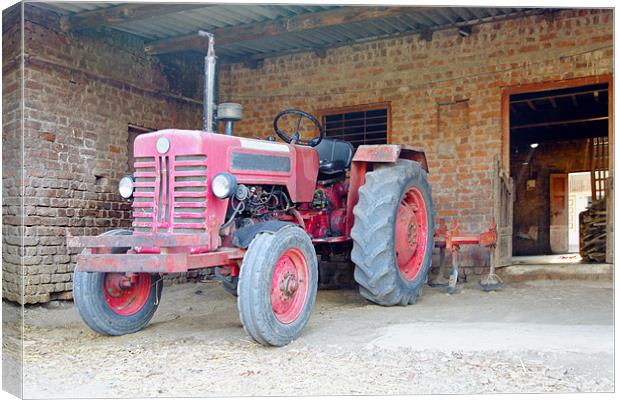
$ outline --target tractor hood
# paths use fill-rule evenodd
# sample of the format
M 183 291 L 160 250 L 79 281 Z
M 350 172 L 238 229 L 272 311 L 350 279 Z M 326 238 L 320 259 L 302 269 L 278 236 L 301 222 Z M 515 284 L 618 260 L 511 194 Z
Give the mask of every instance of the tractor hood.
M 191 157 L 205 157 L 207 191 L 210 192 L 210 181 L 217 173 L 227 172 L 234 175 L 239 183 L 251 184 L 278 185 L 285 185 L 293 202 L 308 202 L 312 200 L 317 178 L 319 161 L 317 153 L 313 148 L 269 141 L 244 138 L 194 130 L 179 130 L 172 129 L 153 132 L 138 136 L 134 144 L 134 156 L 138 162 L 141 158 L 165 158 L 169 164 L 166 170 L 176 172 L 176 164 L 191 161 Z

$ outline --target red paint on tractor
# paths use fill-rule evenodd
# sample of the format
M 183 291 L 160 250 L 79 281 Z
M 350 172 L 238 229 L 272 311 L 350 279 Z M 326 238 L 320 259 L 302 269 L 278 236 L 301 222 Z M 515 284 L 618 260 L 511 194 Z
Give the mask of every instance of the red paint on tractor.
M 425 171 L 429 172 L 428 166 L 425 154 L 423 151 L 403 145 L 384 144 L 386 145 L 363 145 L 359 146 L 353 158 L 353 161 L 380 162 L 394 163 L 400 158 L 412 160 L 420 163 Z
M 284 253 L 277 262 L 273 273 L 271 289 L 271 302 L 273 311 L 276 318 L 281 322 L 285 324 L 291 323 L 297 319 L 301 313 L 306 302 L 309 286 L 309 277 L 308 266 L 304 256 L 298 249 L 291 248 Z
M 200 131 L 178 130 L 164 130 L 138 136 L 135 141 L 134 154 L 136 161 L 133 225 L 138 230 L 131 236 L 68 237 L 67 246 L 91 249 L 77 258 L 77 268 L 85 272 L 163 273 L 184 272 L 192 269 L 234 265 L 236 274 L 245 250 L 231 247 L 231 236 L 235 228 L 221 232 L 220 228 L 227 218 L 230 200 L 217 198 L 211 191 L 211 178 L 220 173 L 232 173 L 239 184 L 254 185 L 279 185 L 285 188 L 294 207 L 285 212 L 266 214 L 259 219 L 253 218 L 254 223 L 267 219 L 279 219 L 296 223 L 303 227 L 316 244 L 334 244 L 350 241 L 350 232 L 354 222 L 353 209 L 359 198 L 359 188 L 363 185 L 368 165 L 377 162 L 395 162 L 400 157 L 419 157 L 422 153 L 396 145 L 361 146 L 355 153 L 348 178 L 335 182 L 317 184 L 318 168 L 318 154 L 312 147 L 241 138 Z M 231 167 L 233 154 L 255 155 L 259 157 L 286 157 L 290 170 L 269 171 L 259 167 L 247 169 L 243 166 Z M 167 150 L 161 155 L 157 149 L 157 141 L 168 139 Z M 127 254 L 114 254 L 111 249 L 120 247 L 131 248 Z
M 97 254 L 80 254 L 77 258 L 77 267 L 80 271 L 93 272 L 137 272 L 162 273 L 185 272 L 189 270 L 227 265 L 233 262 L 240 261 L 243 257 L 245 250 L 237 248 L 220 248 L 214 251 L 198 254 L 191 254 L 178 248 L 165 248 L 165 251 L 172 251 L 168 254 L 152 253 L 141 253 L 115 254 L 111 253 Z M 125 236 L 131 238 L 136 236 Z
M 397 145 L 360 145 L 354 155 L 353 161 L 382 162 L 396 162 L 399 157 L 401 146 Z
M 135 314 L 143 308 L 147 301 L 149 296 L 151 283 L 151 276 L 147 273 L 142 273 L 129 277 L 123 273 L 106 273 L 104 279 L 102 288 L 105 302 L 110 309 L 115 313 L 122 316 L 130 316 Z
M 341 236 L 344 234 L 346 227 L 346 206 L 347 190 L 348 180 L 327 185 L 323 184 L 317 185 L 312 204 L 308 203 L 301 206 L 299 212 L 296 211 L 303 220 L 303 224 L 300 224 L 313 239 Z
M 396 238 L 395 242 L 397 261 L 400 272 L 404 279 L 410 281 L 416 278 L 423 265 L 424 260 L 428 245 L 428 218 L 425 201 L 421 192 L 416 188 L 411 188 L 404 195 L 402 199 L 398 210 L 396 226 Z
M 354 221 L 353 209 L 359 199 L 359 188 L 365 183 L 365 176 L 367 169 L 367 163 L 363 161 L 353 161 L 351 165 L 348 196 L 347 198 L 346 215 L 346 225 L 344 234 L 349 237 Z
M 67 247 L 102 248 L 127 247 L 195 247 L 207 245 L 209 242 L 209 236 L 205 234 L 165 234 L 161 234 L 122 236 L 84 236 L 78 237 L 67 234 Z
M 312 148 L 236 137 L 201 131 L 173 130 L 163 130 L 138 136 L 134 144 L 136 163 L 136 191 L 134 195 L 134 218 L 147 219 L 133 222 L 135 227 L 152 228 L 154 233 L 161 232 L 173 233 L 180 228 L 205 230 L 212 238 L 211 249 L 217 247 L 218 228 L 224 221 L 229 199 L 219 199 L 211 193 L 210 181 L 216 174 L 224 172 L 234 174 L 239 183 L 282 185 L 286 187 L 293 202 L 308 202 L 312 200 L 318 169 L 318 156 Z M 236 170 L 232 168 L 231 158 L 233 153 L 286 157 L 290 159 L 290 171 Z M 159 154 L 156 148 L 157 140 L 167 138 L 170 144 L 165 154 Z M 204 222 L 184 222 L 202 218 Z M 197 210 L 179 212 L 177 208 Z

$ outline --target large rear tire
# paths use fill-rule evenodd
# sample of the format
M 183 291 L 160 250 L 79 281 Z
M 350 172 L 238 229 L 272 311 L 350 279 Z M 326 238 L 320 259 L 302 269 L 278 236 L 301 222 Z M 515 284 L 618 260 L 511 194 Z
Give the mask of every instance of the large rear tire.
M 163 286 L 159 274 L 138 273 L 136 282 L 129 287 L 121 287 L 121 281 L 124 277 L 124 273 L 105 273 L 80 271 L 76 268 L 73 278 L 73 290 L 74 302 L 84 322 L 94 331 L 105 335 L 118 336 L 137 332 L 147 325 L 153 316 L 158 306 Z M 132 235 L 132 231 L 120 229 L 103 233 L 101 236 Z M 113 248 L 112 253 L 125 253 L 129 248 Z
M 400 160 L 395 164 L 379 168 L 366 174 L 365 184 L 359 189 L 359 200 L 353 211 L 355 219 L 351 234 L 353 245 L 351 257 L 356 266 L 354 274 L 361 295 L 372 302 L 386 306 L 414 304 L 426 281 L 431 264 L 432 251 L 434 246 L 434 212 L 431 195 L 431 188 L 426 172 L 418 162 L 407 160 Z
M 275 233 L 267 232 L 259 233 L 251 242 L 245 255 L 240 271 L 238 286 L 238 308 L 241 321 L 247 333 L 256 341 L 264 345 L 283 346 L 300 336 L 301 332 L 309 321 L 316 297 L 318 282 L 318 270 L 315 250 L 309 237 L 305 231 L 297 226 L 291 225 L 282 228 Z

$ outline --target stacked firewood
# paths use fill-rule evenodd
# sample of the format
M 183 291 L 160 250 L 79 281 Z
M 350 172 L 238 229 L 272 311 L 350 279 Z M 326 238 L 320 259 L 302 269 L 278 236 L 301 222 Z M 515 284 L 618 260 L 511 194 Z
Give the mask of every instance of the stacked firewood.
M 580 246 L 580 254 L 585 261 L 605 262 L 606 252 L 606 232 L 607 216 L 605 199 L 601 199 L 594 202 L 592 206 L 579 214 Z

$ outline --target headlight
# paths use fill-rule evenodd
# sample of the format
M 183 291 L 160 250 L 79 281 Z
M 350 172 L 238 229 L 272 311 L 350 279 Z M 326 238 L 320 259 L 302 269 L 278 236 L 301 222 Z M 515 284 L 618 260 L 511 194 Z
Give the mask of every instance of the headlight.
M 120 194 L 123 198 L 128 199 L 132 197 L 133 196 L 134 188 L 134 178 L 131 176 L 125 176 L 119 181 L 118 188 Z
M 212 190 L 215 196 L 222 199 L 227 198 L 233 195 L 236 191 L 236 185 L 237 187 L 236 179 L 233 175 L 226 173 L 220 173 L 213 178 L 212 183 Z

